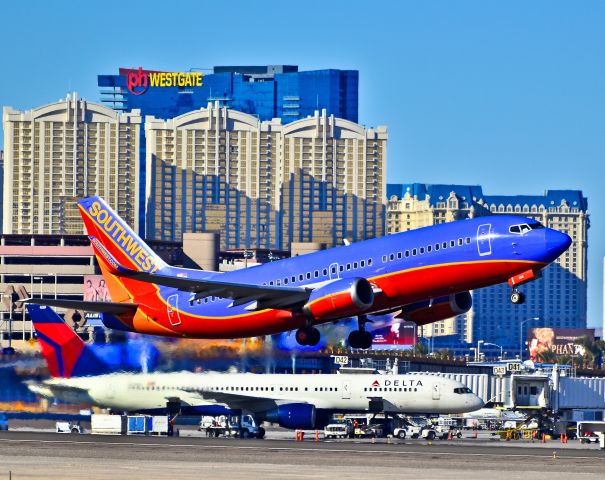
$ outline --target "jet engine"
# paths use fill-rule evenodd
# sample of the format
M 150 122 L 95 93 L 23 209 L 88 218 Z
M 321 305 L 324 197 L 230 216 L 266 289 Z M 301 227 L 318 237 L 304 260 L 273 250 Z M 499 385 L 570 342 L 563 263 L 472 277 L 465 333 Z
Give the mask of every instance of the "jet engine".
M 355 315 L 371 307 L 374 301 L 374 294 L 372 286 L 365 278 L 350 278 L 348 279 L 340 279 L 332 282 L 317 289 L 312 292 L 307 303 L 302 309 L 305 313 L 315 319 L 322 319 L 341 318 Z
M 419 325 L 423 325 L 450 318 L 460 314 L 466 313 L 472 306 L 472 298 L 470 292 L 466 291 L 447 296 L 404 306 L 401 315 L 405 320 L 412 321 Z
M 297 429 L 314 429 L 316 421 L 316 413 L 314 405 L 303 403 L 294 403 L 276 406 L 276 408 L 268 411 L 265 416 L 265 420 L 274 423 L 278 423 L 282 428 Z

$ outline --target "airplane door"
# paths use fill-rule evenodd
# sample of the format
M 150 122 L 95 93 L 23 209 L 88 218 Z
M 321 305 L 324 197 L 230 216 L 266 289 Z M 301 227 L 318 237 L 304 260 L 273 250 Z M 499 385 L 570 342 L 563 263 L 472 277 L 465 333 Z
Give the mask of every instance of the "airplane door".
M 478 227 L 477 236 L 477 243 L 479 255 L 482 256 L 490 255 L 492 253 L 491 248 L 491 239 L 490 234 L 491 228 L 491 224 L 483 224 Z
M 114 399 L 115 397 L 116 391 L 116 387 L 115 382 L 109 382 L 107 383 L 107 387 L 106 394 L 108 399 Z
M 433 384 L 432 393 L 432 399 L 435 400 L 439 400 L 440 398 L 440 385 L 439 383 L 435 383 Z
M 332 263 L 329 268 L 329 276 L 330 280 L 338 279 L 339 277 L 339 267 L 338 263 Z
M 177 326 L 181 324 L 180 314 L 178 308 L 178 294 L 173 294 L 168 297 L 167 302 L 167 313 L 169 321 L 172 326 Z
M 351 397 L 351 382 L 347 380 L 342 382 L 342 399 L 350 399 Z

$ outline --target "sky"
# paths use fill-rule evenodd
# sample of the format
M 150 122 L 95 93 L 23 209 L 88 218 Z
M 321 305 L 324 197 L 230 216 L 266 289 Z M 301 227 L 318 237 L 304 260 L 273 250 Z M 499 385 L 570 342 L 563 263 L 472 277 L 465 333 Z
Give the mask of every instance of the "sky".
M 389 132 L 387 182 L 396 184 L 410 182 L 480 184 L 486 194 L 541 194 L 547 189 L 581 189 L 588 199 L 591 224 L 589 232 L 588 326 L 601 326 L 605 240 L 605 2 L 599 0 L 578 2 L 547 0 L 495 2 L 490 0 L 361 2 L 357 1 L 262 1 L 99 2 L 35 1 L 2 3 L 0 7 L 0 105 L 26 109 L 61 99 L 70 90 L 91 101 L 99 101 L 96 74 L 115 74 L 120 66 L 175 71 L 219 65 L 294 64 L 302 70 L 329 68 L 360 70 L 359 122 L 368 126 L 386 125 Z

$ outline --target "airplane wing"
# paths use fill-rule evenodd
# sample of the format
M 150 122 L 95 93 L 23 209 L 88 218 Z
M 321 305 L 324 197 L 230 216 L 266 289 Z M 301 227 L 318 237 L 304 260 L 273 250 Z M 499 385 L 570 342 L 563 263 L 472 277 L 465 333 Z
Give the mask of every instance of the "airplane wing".
M 193 279 L 182 276 L 156 274 L 130 269 L 120 264 L 95 238 L 91 236 L 91 242 L 94 248 L 107 260 L 111 273 L 117 276 L 174 288 L 192 293 L 191 303 L 202 298 L 213 296 L 234 299 L 230 307 L 250 304 L 245 308 L 252 311 L 268 308 L 281 309 L 294 308 L 304 305 L 307 301 L 313 289 L 306 287 L 271 286 L 202 279 Z
M 70 385 L 66 385 L 53 382 L 44 382 L 40 383 L 30 380 L 25 382 L 30 391 L 45 398 L 53 398 L 67 394 L 78 395 L 88 395 L 88 389 Z
M 192 292 L 191 301 L 210 296 L 217 296 L 223 298 L 229 298 L 235 301 L 229 306 L 233 307 L 253 302 L 247 309 L 252 310 L 258 310 L 268 308 L 284 309 L 304 305 L 312 292 L 312 288 L 304 287 L 270 286 L 201 279 L 194 279 L 141 272 L 122 267 L 114 274 L 141 281 L 175 288 L 184 291 Z
M 35 298 L 27 298 L 29 299 L 20 300 L 19 302 L 63 308 L 94 312 L 99 312 L 119 314 L 137 310 L 138 304 L 131 303 L 111 302 L 80 301 L 76 300 L 51 299 Z
M 282 404 L 297 403 L 307 403 L 300 399 L 275 399 L 267 396 L 251 395 L 245 395 L 234 393 L 218 391 L 210 391 L 192 388 L 182 388 L 182 390 L 188 393 L 194 393 L 199 396 L 201 400 L 213 403 L 221 404 L 228 408 L 235 409 L 244 409 L 253 412 L 265 411 Z

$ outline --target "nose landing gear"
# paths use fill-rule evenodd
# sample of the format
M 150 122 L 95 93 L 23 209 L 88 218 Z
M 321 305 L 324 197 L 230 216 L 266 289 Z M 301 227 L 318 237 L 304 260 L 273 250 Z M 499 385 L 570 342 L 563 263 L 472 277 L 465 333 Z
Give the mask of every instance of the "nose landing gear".
M 513 289 L 513 290 L 510 295 L 510 299 L 511 303 L 521 305 L 519 304 L 523 304 L 525 301 L 525 295 L 517 289 Z
M 371 321 L 364 315 L 358 316 L 358 330 L 354 330 L 349 334 L 348 341 L 350 347 L 353 348 L 368 349 L 371 347 L 373 338 L 371 334 L 365 330 L 365 324 Z

